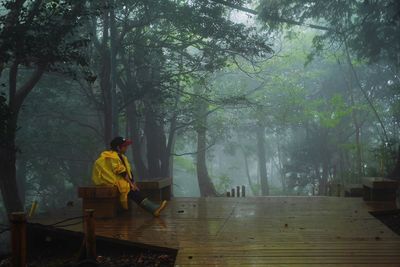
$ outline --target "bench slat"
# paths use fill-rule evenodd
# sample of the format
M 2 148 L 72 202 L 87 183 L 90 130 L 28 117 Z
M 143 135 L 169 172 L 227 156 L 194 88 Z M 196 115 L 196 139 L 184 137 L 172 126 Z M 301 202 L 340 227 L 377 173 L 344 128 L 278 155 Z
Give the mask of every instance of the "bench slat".
M 398 186 L 398 181 L 393 180 L 385 178 L 379 177 L 364 177 L 363 180 L 363 185 L 369 187 L 377 189 L 386 189 L 397 188 Z
M 78 196 L 81 198 L 114 198 L 118 196 L 118 189 L 114 186 L 88 186 L 86 187 L 79 187 L 78 190 Z
M 142 189 L 160 189 L 166 187 L 171 186 L 172 181 L 171 178 L 161 178 L 163 179 L 153 180 L 141 180 L 136 182 L 139 188 Z

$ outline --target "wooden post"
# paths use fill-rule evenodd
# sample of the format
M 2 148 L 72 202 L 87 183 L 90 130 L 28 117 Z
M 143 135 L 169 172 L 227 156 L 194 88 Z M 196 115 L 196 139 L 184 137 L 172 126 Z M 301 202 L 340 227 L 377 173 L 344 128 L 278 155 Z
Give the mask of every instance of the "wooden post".
M 231 193 L 230 191 L 227 191 L 226 194 L 227 197 L 230 197 Z
M 246 196 L 245 189 L 245 185 L 242 185 L 242 191 L 241 189 L 242 197 L 244 197 Z
M 238 197 L 242 196 L 240 194 L 240 186 L 237 186 L 236 189 L 237 197 Z
M 86 258 L 89 259 L 95 260 L 96 258 L 96 244 L 95 225 L 94 210 L 92 209 L 87 209 L 85 210 L 84 223 L 85 241 L 86 249 Z
M 233 187 L 231 190 L 231 197 L 235 197 L 235 190 Z
M 26 232 L 26 214 L 23 212 L 13 212 L 11 215 L 11 231 L 12 253 L 12 267 L 26 267 L 27 263 L 27 255 Z

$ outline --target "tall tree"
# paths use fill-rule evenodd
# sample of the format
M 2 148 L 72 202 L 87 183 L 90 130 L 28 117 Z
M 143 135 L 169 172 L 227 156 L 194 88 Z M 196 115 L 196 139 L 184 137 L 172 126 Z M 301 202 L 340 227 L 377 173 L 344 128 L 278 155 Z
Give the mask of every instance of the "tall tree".
M 257 141 L 257 145 L 258 165 L 260 178 L 261 190 L 261 194 L 264 196 L 269 195 L 268 176 L 266 167 L 266 163 L 265 140 L 265 127 L 263 122 L 259 121 L 258 122 L 256 128 Z
M 5 14 L 0 17 L 0 76 L 8 69 L 8 101 L 5 107 L 8 115 L 2 123 L 4 127 L 3 138 L 0 149 L 0 171 L 2 175 L 0 179 L 0 187 L 7 212 L 23 210 L 22 202 L 19 196 L 16 178 L 16 159 L 18 147 L 15 141 L 18 124 L 18 116 L 26 98 L 36 85 L 46 71 L 56 69 L 58 64 L 78 61 L 83 62 L 81 55 L 78 50 L 84 43 L 79 35 L 73 35 L 74 31 L 81 21 L 77 18 L 83 15 L 84 9 L 84 1 L 24 1 L 3 1 L 1 6 Z M 23 67 L 28 67 L 31 71 L 22 74 L 19 70 Z
M 134 142 L 133 158 L 139 177 L 150 178 L 170 175 L 170 159 L 172 152 L 175 128 L 180 126 L 179 118 L 182 112 L 178 107 L 179 98 L 185 95 L 191 87 L 192 79 L 207 72 L 211 72 L 226 65 L 229 58 L 245 55 L 249 58 L 263 55 L 272 52 L 265 39 L 256 29 L 229 20 L 225 7 L 219 4 L 206 1 L 187 2 L 183 1 L 127 1 L 121 4 L 115 3 L 114 9 L 116 18 L 115 23 L 117 73 L 116 71 L 117 96 L 124 96 L 117 99 L 118 106 L 122 107 L 118 112 L 124 111 L 128 119 L 127 123 L 129 131 Z M 100 99 L 100 107 L 106 114 L 104 101 Z
M 200 98 L 195 100 L 196 109 L 195 114 L 196 117 L 195 128 L 197 135 L 197 146 L 196 161 L 197 175 L 200 192 L 201 196 L 216 196 L 216 191 L 214 186 L 208 173 L 206 161 L 207 141 L 207 117 L 209 113 L 208 104 L 205 100 Z M 202 95 L 202 89 L 199 84 L 194 86 L 194 93 L 197 95 Z

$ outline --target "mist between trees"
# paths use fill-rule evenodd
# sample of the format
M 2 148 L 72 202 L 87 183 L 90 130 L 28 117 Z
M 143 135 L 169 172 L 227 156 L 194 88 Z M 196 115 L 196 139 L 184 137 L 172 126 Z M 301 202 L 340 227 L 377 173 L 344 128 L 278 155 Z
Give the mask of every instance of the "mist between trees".
M 37 199 L 41 210 L 57 208 L 76 198 L 76 187 L 90 183 L 92 163 L 113 137 L 119 135 L 132 139 L 133 145 L 128 154 L 138 178 L 173 177 L 175 196 L 219 196 L 236 185 L 246 185 L 250 196 L 273 195 L 328 195 L 333 184 L 357 184 L 362 176 L 399 176 L 398 148 L 400 111 L 399 71 L 400 57 L 399 4 L 395 1 L 358 1 L 350 3 L 326 3 L 322 1 L 182 1 L 151 0 L 141 1 L 3 1 L 0 8 L 0 77 L 1 81 L 0 112 L 0 183 L 3 213 L 22 209 Z

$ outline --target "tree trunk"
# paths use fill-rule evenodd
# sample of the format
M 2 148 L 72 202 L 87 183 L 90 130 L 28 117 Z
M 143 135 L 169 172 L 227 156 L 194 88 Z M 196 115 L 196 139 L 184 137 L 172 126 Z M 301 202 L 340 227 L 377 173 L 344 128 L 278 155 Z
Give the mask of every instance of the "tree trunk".
M 110 52 L 108 47 L 109 35 L 109 12 L 106 7 L 103 12 L 103 31 L 102 44 L 100 54 L 101 54 L 100 85 L 101 90 L 103 99 L 104 125 L 104 142 L 106 147 L 108 148 L 109 144 L 113 137 L 113 102 L 112 98 L 111 75 L 111 57 Z M 105 0 L 105 5 L 107 2 Z
M 145 113 L 145 126 L 144 130 L 146 138 L 147 150 L 147 158 L 149 177 L 147 178 L 154 178 L 161 177 L 161 167 L 160 150 L 161 142 L 156 120 L 154 112 L 152 109 L 153 108 L 150 104 L 146 104 Z
M 130 134 L 129 135 L 133 142 L 132 147 L 132 153 L 134 165 L 137 172 L 138 177 L 135 177 L 140 179 L 143 178 L 148 178 L 149 176 L 148 170 L 143 161 L 141 151 L 141 144 L 138 124 L 138 120 L 136 111 L 136 107 L 133 101 L 131 101 L 127 106 L 127 118 L 129 126 L 129 130 Z
M 173 111 L 174 113 L 171 120 L 169 129 L 168 140 L 166 145 L 165 158 L 165 163 L 163 163 L 163 172 L 167 174 L 169 178 L 170 177 L 173 178 L 173 152 L 175 144 L 175 137 L 177 122 L 177 110 L 176 112 L 178 99 L 176 99 L 175 110 Z
M 26 160 L 22 159 L 19 159 L 17 162 L 17 170 L 16 174 L 17 180 L 17 184 L 19 193 L 19 197 L 23 206 L 25 206 L 26 186 L 26 179 L 27 171 L 26 164 Z
M 4 142 L 4 147 L 3 144 L 0 148 L 0 170 L 1 176 L 0 183 L 0 187 L 3 199 L 7 214 L 11 214 L 13 212 L 24 211 L 23 206 L 21 200 L 19 196 L 18 187 L 16 177 L 16 157 L 17 149 L 15 143 L 17 124 L 18 113 L 14 113 L 8 121 L 6 129 L 6 134 Z
M 119 111 L 117 107 L 118 105 L 116 90 L 116 80 L 117 58 L 117 29 L 115 24 L 116 18 L 114 9 L 116 1 L 112 0 L 110 2 L 109 20 L 110 24 L 109 23 L 110 29 L 110 76 L 111 102 L 112 124 L 112 136 L 119 136 Z
M 163 125 L 161 119 L 157 118 L 157 113 L 153 110 L 154 106 L 149 103 L 146 103 L 145 114 L 145 127 L 144 131 L 146 136 L 147 152 L 147 158 L 148 166 L 149 178 L 168 177 L 170 173 L 169 166 L 169 161 L 170 151 L 167 151 L 167 142 Z
M 261 194 L 264 196 L 269 195 L 269 190 L 267 173 L 266 164 L 265 140 L 265 128 L 260 122 L 256 129 L 257 141 L 258 163 L 260 176 L 261 188 Z
M 196 164 L 198 181 L 201 197 L 211 196 L 216 196 L 216 192 L 214 186 L 208 173 L 206 162 L 206 127 L 198 127 L 197 132 L 198 141 L 197 148 L 197 160 Z
M 360 123 L 359 123 L 357 111 L 354 108 L 352 111 L 352 118 L 355 129 L 355 134 L 356 154 L 356 163 L 355 161 L 356 166 L 355 168 L 357 176 L 357 182 L 361 180 L 362 174 L 362 162 L 361 147 L 360 140 L 361 134 L 361 130 Z M 352 75 L 350 75 L 348 83 L 348 88 L 350 96 L 351 106 L 355 107 L 354 93 L 353 90 Z
M 121 49 L 119 54 L 124 68 L 124 72 L 126 77 L 126 82 L 123 82 L 121 78 L 115 80 L 122 91 L 124 96 L 123 99 L 126 107 L 127 125 L 128 130 L 127 136 L 129 136 L 133 142 L 132 147 L 132 151 L 133 161 L 136 172 L 136 179 L 149 178 L 149 173 L 147 167 L 144 161 L 144 153 L 142 153 L 142 146 L 140 130 L 140 120 L 135 100 L 139 100 L 136 96 L 139 90 L 136 76 L 135 65 L 131 57 L 126 54 L 124 49 Z
M 197 99 L 196 116 L 197 147 L 197 156 L 196 167 L 200 194 L 202 197 L 211 196 L 217 196 L 216 191 L 214 186 L 208 173 L 206 162 L 207 141 L 206 137 L 207 125 L 207 118 L 208 104 L 202 99 Z M 196 94 L 200 95 L 200 86 L 196 84 L 195 89 Z
M 258 193 L 255 189 L 254 183 L 252 182 L 249 169 L 248 160 L 247 156 L 243 148 L 241 147 L 242 152 L 244 160 L 245 166 L 245 173 L 247 177 L 249 185 L 253 195 L 256 196 L 258 195 Z
M 278 164 L 279 174 L 281 179 L 282 191 L 285 193 L 283 194 L 287 194 L 287 183 L 284 171 L 283 170 L 282 157 L 281 152 L 281 148 L 279 140 L 277 140 L 277 152 Z
M 9 214 L 16 211 L 23 211 L 23 205 L 19 196 L 16 174 L 16 156 L 18 149 L 15 143 L 17 128 L 18 114 L 19 116 L 20 109 L 25 99 L 40 79 L 42 76 L 46 67 L 46 64 L 40 64 L 32 74 L 30 78 L 17 90 L 17 84 L 18 62 L 14 62 L 10 68 L 9 77 L 9 102 L 8 106 L 10 113 L 10 115 L 5 122 L 4 135 L 2 142 L 0 145 L 0 188 L 7 213 Z

